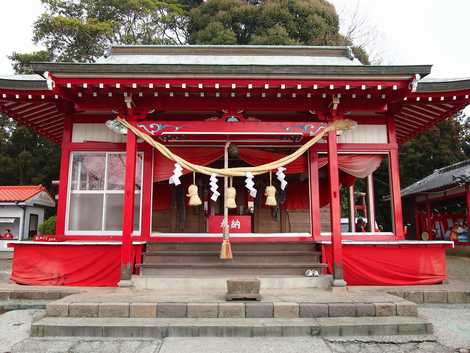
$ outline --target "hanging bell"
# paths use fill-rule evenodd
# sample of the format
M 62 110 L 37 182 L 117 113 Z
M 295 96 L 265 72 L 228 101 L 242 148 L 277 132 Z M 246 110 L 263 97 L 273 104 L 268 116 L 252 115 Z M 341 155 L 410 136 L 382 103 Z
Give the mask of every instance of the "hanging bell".
M 277 204 L 275 194 L 276 196 L 276 188 L 272 185 L 268 185 L 265 190 L 266 201 L 265 204 L 267 206 L 276 206 Z
M 227 188 L 227 208 L 232 209 L 237 207 L 236 202 L 236 190 L 233 186 Z

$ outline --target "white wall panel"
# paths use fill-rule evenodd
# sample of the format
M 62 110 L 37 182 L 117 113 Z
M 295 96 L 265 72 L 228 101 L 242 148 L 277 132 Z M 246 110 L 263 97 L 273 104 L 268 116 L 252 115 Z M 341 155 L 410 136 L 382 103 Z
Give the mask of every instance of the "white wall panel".
M 108 128 L 103 124 L 81 123 L 73 124 L 72 142 L 76 143 L 80 143 L 88 141 L 91 142 L 102 142 L 121 143 L 125 142 L 125 136 L 115 133 Z
M 357 127 L 351 130 L 344 131 L 338 138 L 338 143 L 388 143 L 387 132 L 387 125 L 378 125 L 364 124 L 362 125 L 357 125 Z

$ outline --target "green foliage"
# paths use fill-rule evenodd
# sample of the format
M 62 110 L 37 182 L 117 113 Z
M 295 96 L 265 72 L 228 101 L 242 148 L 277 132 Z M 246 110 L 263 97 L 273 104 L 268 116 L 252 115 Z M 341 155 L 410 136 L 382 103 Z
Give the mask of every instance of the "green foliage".
M 44 45 L 49 53 L 56 61 L 92 62 L 103 55 L 104 51 L 113 44 L 184 44 L 186 24 L 186 8 L 197 5 L 198 1 L 188 1 L 130 0 L 41 0 L 47 9 L 34 24 L 34 41 Z
M 56 216 L 51 216 L 41 224 L 38 226 L 38 230 L 40 234 L 46 235 L 50 235 L 55 234 L 56 228 Z
M 422 178 L 430 174 L 436 169 L 470 158 L 470 120 L 462 112 L 455 117 L 444 121 L 428 131 L 419 135 L 414 139 L 401 146 L 400 150 L 401 180 L 402 187 L 409 185 Z
M 337 44 L 341 39 L 339 33 L 339 20 L 333 5 L 323 0 L 273 0 L 258 2 L 249 2 L 242 0 L 210 0 L 192 9 L 189 15 L 188 44 L 232 44 L 249 45 L 253 44 L 276 45 L 329 45 Z
M 40 51 L 29 53 L 20 53 L 14 52 L 8 57 L 12 62 L 13 70 L 18 73 L 29 74 L 34 73 L 32 72 L 31 63 L 34 62 L 47 62 L 52 60 L 51 54 L 47 51 L 43 50 L 44 51 Z

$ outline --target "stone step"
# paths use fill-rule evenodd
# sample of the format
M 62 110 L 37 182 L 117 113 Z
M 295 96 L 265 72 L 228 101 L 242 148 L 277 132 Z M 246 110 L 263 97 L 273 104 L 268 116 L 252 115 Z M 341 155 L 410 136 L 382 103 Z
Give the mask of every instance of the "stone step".
M 250 251 L 318 251 L 318 245 L 312 242 L 268 242 L 264 241 L 254 242 L 244 242 L 240 243 L 236 242 L 231 242 L 232 251 L 236 252 L 245 250 Z M 182 251 L 187 250 L 191 251 L 204 250 L 220 251 L 221 244 L 218 240 L 217 242 L 205 242 L 183 243 L 161 242 L 151 242 L 147 243 L 146 248 L 147 251 L 153 251 L 176 250 Z
M 123 298 L 100 298 L 106 301 L 98 302 L 83 301 L 73 302 L 61 300 L 47 304 L 46 314 L 51 317 L 83 317 L 118 318 L 217 318 L 222 320 L 228 318 L 269 318 L 286 319 L 332 317 L 362 317 L 417 316 L 417 304 L 402 300 L 384 302 L 359 302 L 355 301 L 341 302 L 341 298 L 335 298 L 336 302 L 329 301 L 325 296 L 322 301 L 317 301 L 301 299 L 297 302 L 293 301 L 266 300 L 260 301 L 235 301 L 227 302 L 219 300 L 203 301 L 197 299 L 193 302 L 159 301 L 136 300 L 128 297 L 126 302 Z M 349 299 L 344 297 L 343 301 Z
M 184 275 L 184 274 L 197 276 L 200 275 L 238 275 L 249 274 L 254 276 L 265 275 L 303 275 L 306 269 L 314 269 L 321 273 L 322 269 L 326 268 L 326 264 L 312 262 L 306 263 L 265 263 L 246 262 L 240 263 L 228 261 L 221 263 L 170 263 L 148 264 L 144 263 L 140 265 L 142 275 Z
M 163 290 L 171 290 L 187 292 L 196 290 L 198 291 L 208 289 L 225 289 L 226 281 L 234 278 L 229 276 L 213 276 L 209 274 L 205 274 L 197 276 L 195 274 L 185 275 L 165 275 L 149 275 L 133 276 L 133 280 L 135 287 L 140 289 Z M 290 275 L 286 276 L 280 276 L 277 274 L 272 276 L 257 276 L 261 283 L 261 290 L 272 289 L 293 289 L 316 288 L 329 288 L 331 284 L 331 276 L 327 275 L 322 275 L 319 277 L 306 277 L 302 275 L 294 276 Z M 236 278 L 254 278 L 252 273 L 243 275 L 237 272 Z
M 231 337 L 280 336 L 372 336 L 395 335 L 421 335 L 433 333 L 432 325 L 425 320 L 417 317 L 376 317 L 354 318 L 348 317 L 305 319 L 195 319 L 119 318 L 78 318 L 46 317 L 32 324 L 31 335 L 35 337 L 66 336 L 101 337 L 129 337 L 154 338 L 194 336 Z

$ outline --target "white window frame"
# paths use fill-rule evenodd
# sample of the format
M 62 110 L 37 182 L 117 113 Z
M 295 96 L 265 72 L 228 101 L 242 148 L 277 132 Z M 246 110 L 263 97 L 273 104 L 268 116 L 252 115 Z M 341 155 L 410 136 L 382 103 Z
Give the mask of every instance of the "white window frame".
M 106 196 L 113 194 L 120 194 L 124 195 L 124 188 L 121 190 L 107 190 L 108 176 L 107 177 L 108 163 L 108 156 L 118 154 L 125 155 L 127 152 L 119 151 L 74 151 L 70 153 L 68 177 L 67 200 L 65 227 L 65 235 L 75 236 L 73 235 L 93 236 L 97 235 L 108 236 L 118 236 L 122 235 L 122 231 L 110 231 L 102 230 L 105 228 L 106 216 Z M 101 230 L 69 230 L 70 204 L 70 199 L 72 194 L 98 194 L 103 196 L 103 215 L 101 227 Z M 104 185 L 103 190 L 72 190 L 72 181 L 73 159 L 76 155 L 94 155 L 105 155 Z M 142 229 L 142 201 L 144 152 L 138 152 L 137 155 L 141 157 L 142 160 L 140 174 L 141 185 L 140 190 L 134 190 L 135 194 L 139 194 L 139 229 L 133 231 L 132 236 L 140 236 Z
M 355 232 L 341 232 L 341 235 L 346 236 L 358 236 L 356 237 L 364 236 L 370 236 L 371 238 L 379 236 L 395 236 L 395 231 L 375 232 L 368 231 L 364 232 Z M 388 161 L 388 166 L 389 174 L 391 169 L 390 160 L 390 151 L 385 150 L 383 151 L 372 151 L 368 152 L 362 151 L 338 151 L 337 154 L 358 155 L 364 154 L 371 155 L 382 155 L 387 157 Z M 325 232 L 320 232 L 321 237 L 331 237 L 332 234 L 330 230 Z M 391 212 L 390 216 L 392 219 L 392 228 L 393 226 L 393 207 L 392 200 L 390 200 L 392 212 Z M 329 152 L 318 152 L 318 155 L 327 156 Z M 389 188 L 391 194 L 391 179 L 390 181 Z

